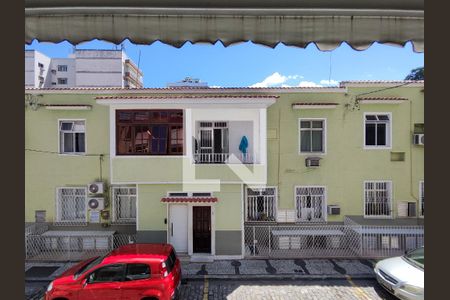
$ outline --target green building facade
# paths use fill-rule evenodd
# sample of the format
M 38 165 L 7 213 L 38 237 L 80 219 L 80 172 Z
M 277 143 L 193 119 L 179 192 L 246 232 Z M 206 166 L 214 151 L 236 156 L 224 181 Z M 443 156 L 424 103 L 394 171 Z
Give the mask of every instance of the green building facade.
M 26 89 L 25 171 L 25 221 L 29 223 L 39 221 L 48 223 L 52 230 L 113 230 L 118 233 L 135 233 L 138 242 L 171 242 L 179 252 L 191 255 L 206 253 L 216 258 L 235 258 L 244 256 L 245 246 L 244 231 L 246 226 L 258 224 L 342 224 L 346 216 L 357 216 L 364 220 L 383 222 L 424 221 L 424 83 L 403 81 L 357 82 L 348 80 L 337 87 L 315 88 L 179 88 L 157 89 Z

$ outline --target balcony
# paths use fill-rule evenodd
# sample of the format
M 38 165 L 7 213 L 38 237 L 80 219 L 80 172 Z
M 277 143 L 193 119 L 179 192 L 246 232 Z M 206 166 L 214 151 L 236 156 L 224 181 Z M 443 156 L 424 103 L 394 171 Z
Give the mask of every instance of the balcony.
M 218 121 L 208 121 L 198 120 L 195 125 L 197 135 L 194 137 L 193 160 L 195 164 L 258 164 L 259 150 L 254 148 L 254 141 L 257 141 L 259 137 L 254 134 L 255 130 L 255 124 L 253 120 L 237 121 L 224 120 Z
M 227 153 L 194 153 L 194 162 L 197 164 L 223 164 L 234 163 L 253 164 L 253 158 L 251 154 L 247 153 L 240 153 L 237 157 L 233 154 Z

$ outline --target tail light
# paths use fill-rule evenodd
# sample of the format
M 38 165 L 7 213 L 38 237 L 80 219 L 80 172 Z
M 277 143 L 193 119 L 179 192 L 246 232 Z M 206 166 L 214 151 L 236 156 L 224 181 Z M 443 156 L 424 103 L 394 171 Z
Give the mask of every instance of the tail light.
M 168 274 L 167 266 L 165 262 L 162 262 L 161 265 L 161 274 L 163 278 L 164 276 L 164 278 L 168 276 L 169 272 Z

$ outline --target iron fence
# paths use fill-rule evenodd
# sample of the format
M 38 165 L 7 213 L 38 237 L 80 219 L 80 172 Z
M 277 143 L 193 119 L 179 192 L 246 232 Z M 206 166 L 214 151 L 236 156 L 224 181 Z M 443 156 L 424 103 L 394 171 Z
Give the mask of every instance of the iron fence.
M 350 221 L 343 225 L 320 224 L 308 225 L 297 224 L 293 225 L 245 225 L 244 241 L 245 257 L 250 258 L 311 258 L 315 257 L 326 258 L 379 258 L 400 255 L 407 251 L 423 245 L 423 239 L 424 235 L 423 226 L 363 226 Z
M 103 255 L 120 246 L 135 242 L 135 235 L 123 234 L 104 235 L 100 234 L 96 235 L 84 235 L 71 233 L 66 235 L 52 236 L 48 236 L 36 234 L 30 234 L 26 236 L 25 251 L 26 261 L 79 261 L 91 257 Z

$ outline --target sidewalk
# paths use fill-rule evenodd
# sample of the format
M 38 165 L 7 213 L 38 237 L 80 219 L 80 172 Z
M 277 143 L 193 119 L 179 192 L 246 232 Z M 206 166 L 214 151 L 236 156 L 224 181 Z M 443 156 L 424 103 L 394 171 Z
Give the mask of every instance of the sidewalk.
M 244 259 L 242 260 L 220 260 L 209 263 L 204 263 L 182 262 L 183 278 L 192 280 L 205 278 L 216 279 L 241 279 L 245 280 L 262 279 L 337 279 L 350 277 L 365 279 L 375 277 L 373 270 L 373 262 L 368 260 L 358 259 L 289 259 L 283 260 L 277 259 L 255 260 Z
M 345 278 L 349 276 L 356 278 L 374 278 L 373 267 L 373 262 L 365 259 L 288 259 L 284 260 L 276 259 L 243 259 L 241 260 L 219 260 L 209 263 L 188 262 L 182 261 L 182 270 L 184 279 L 203 279 L 205 276 L 212 279 L 269 279 L 300 278 L 309 279 Z M 33 276 L 26 276 L 26 281 L 50 281 L 75 264 L 72 262 L 63 263 L 65 262 L 34 262 L 25 264 L 25 271 L 29 270 L 33 267 L 57 267 L 56 270 L 49 275 L 44 273 Z

